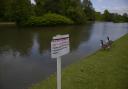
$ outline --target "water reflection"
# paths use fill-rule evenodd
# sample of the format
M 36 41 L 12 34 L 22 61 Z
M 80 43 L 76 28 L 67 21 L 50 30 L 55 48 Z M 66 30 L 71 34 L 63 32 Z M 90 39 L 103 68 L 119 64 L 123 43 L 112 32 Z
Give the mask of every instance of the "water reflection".
M 50 28 L 45 31 L 45 34 L 44 32 L 40 32 L 39 35 L 39 40 L 40 48 L 40 52 L 48 50 L 50 50 L 50 46 L 51 40 L 52 37 L 58 34 L 69 34 L 70 36 L 71 51 L 77 49 L 77 48 L 81 42 L 87 40 L 89 36 L 89 33 L 90 29 L 89 28 L 85 30 L 85 26 L 75 26 L 77 27 L 72 26 L 70 27 L 61 27 L 57 29 L 51 28 L 50 30 Z M 89 27 L 91 27 L 90 25 Z
M 90 34 L 89 34 L 91 30 L 91 23 L 90 25 L 84 26 L 77 26 L 73 27 L 75 26 L 65 27 L 61 27 L 55 28 L 57 27 L 51 28 L 41 28 L 31 29 L 31 31 L 29 27 L 29 29 L 13 29 L 13 31 L 8 28 L 5 29 L 0 32 L 0 50 L 1 52 L 8 50 L 6 51 L 10 50 L 14 51 L 15 54 L 15 51 L 20 53 L 22 55 L 30 55 L 28 54 L 32 55 L 34 53 L 40 54 L 36 51 L 40 51 L 40 53 L 47 52 L 45 51 L 50 50 L 50 44 L 52 37 L 58 34 L 70 34 L 71 50 L 73 50 L 77 49 L 77 48 L 81 42 L 86 41 L 84 40 L 88 40 L 88 38 Z M 36 30 L 38 31 L 35 31 Z
M 0 27 L 0 89 L 22 89 L 27 87 L 34 83 L 38 82 L 46 78 L 52 73 L 56 71 L 56 60 L 50 58 L 50 44 L 53 36 L 57 35 L 58 34 L 69 34 L 70 36 L 70 42 L 71 52 L 67 55 L 63 56 L 62 65 L 63 67 L 77 60 L 94 52 L 100 47 L 99 44 L 99 40 L 103 39 L 104 41 L 106 38 L 106 36 L 110 36 L 111 39 L 114 40 L 122 36 L 128 32 L 128 24 L 126 23 L 117 24 L 111 23 L 103 23 L 97 22 L 95 23 L 78 26 L 57 27 L 41 28 L 23 28 L 21 29 L 13 27 Z
M 33 42 L 32 45 L 33 43 L 30 54 L 32 55 L 30 56 L 35 55 L 33 56 L 38 56 L 39 53 L 40 55 L 39 50 L 40 46 L 38 40 L 38 34 L 35 34 L 33 38 Z
M 23 55 L 23 54 L 27 54 L 29 49 L 30 49 L 33 44 L 32 45 L 32 40 L 33 34 L 31 32 L 27 31 L 25 32 L 21 30 L 15 30 L 11 29 L 14 31 L 11 31 L 8 27 L 8 30 L 5 29 L 5 31 L 2 30 L 2 33 L 0 30 L 0 52 L 2 49 L 2 52 L 5 51 L 11 50 L 15 52 L 13 53 L 18 52 Z

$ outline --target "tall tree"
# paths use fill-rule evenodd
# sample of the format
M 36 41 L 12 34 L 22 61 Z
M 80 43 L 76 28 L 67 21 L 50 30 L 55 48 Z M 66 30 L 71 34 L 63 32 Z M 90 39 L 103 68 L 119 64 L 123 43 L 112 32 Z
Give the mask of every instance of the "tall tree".
M 82 23 L 86 22 L 85 13 L 84 13 L 82 8 L 81 5 L 81 0 L 63 0 L 63 11 L 66 16 L 70 18 L 77 23 Z
M 54 13 L 55 13 L 59 14 L 64 15 L 70 18 L 74 21 L 78 23 L 81 23 L 85 21 L 85 15 L 82 9 L 81 4 L 81 0 L 36 0 L 36 9 L 37 15 L 42 15 L 49 12 Z
M 31 10 L 32 12 L 31 7 L 31 2 L 28 0 L 14 0 L 13 6 L 14 14 L 15 21 L 19 24 L 24 24 L 24 23 L 31 15 L 32 14 Z
M 45 11 L 44 8 L 43 8 L 46 0 L 35 0 L 36 5 L 35 6 L 35 12 L 37 16 L 39 16 L 43 15 Z
M 104 10 L 103 19 L 105 21 L 112 21 L 112 18 L 110 12 L 108 10 Z
M 14 1 L 15 0 L 4 0 L 6 1 L 5 5 L 5 9 L 4 18 L 5 20 L 10 21 L 14 20 L 13 17 L 13 12 L 12 5 Z
M 10 21 L 14 19 L 12 17 L 13 15 L 12 11 L 13 13 L 12 6 L 13 0 L 1 0 L 0 5 L 0 18 L 1 18 L 5 21 Z
M 101 12 L 95 12 L 95 20 L 101 21 L 102 20 L 102 16 Z
M 128 22 L 128 14 L 126 13 L 124 13 L 122 17 L 124 22 Z
M 3 18 L 5 9 L 4 6 L 5 8 L 5 0 L 1 0 L 0 3 L 0 18 Z
M 45 5 L 44 3 L 44 8 L 46 11 L 46 12 L 59 13 L 60 13 L 61 9 L 62 11 L 61 6 L 61 0 L 46 0 Z
M 37 15 L 42 15 L 48 12 L 55 13 L 59 13 L 60 14 L 62 9 L 61 8 L 61 0 L 35 0 L 36 4 L 36 11 Z
M 92 4 L 90 0 L 83 0 L 82 5 L 82 7 L 85 13 L 88 20 L 94 20 L 95 18 L 95 12 Z

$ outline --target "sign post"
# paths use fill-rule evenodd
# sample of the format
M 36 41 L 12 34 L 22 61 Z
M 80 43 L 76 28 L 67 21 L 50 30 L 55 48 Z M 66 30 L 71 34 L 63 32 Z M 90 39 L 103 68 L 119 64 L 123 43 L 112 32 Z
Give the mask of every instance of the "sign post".
M 57 58 L 57 89 L 61 89 L 61 56 L 62 56 L 69 53 L 70 52 L 69 41 L 69 35 L 67 34 L 65 35 L 58 35 L 54 37 L 53 38 L 51 44 L 51 57 L 53 58 Z
M 57 57 L 57 89 L 61 89 L 61 57 Z

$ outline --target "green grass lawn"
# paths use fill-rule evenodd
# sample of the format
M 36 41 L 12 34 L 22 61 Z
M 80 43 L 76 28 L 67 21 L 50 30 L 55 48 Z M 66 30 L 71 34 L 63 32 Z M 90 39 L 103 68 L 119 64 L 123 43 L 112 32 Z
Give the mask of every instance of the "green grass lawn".
M 108 51 L 100 50 L 96 52 L 96 53 L 77 62 L 71 65 L 70 65 L 62 71 L 62 89 L 128 89 L 128 34 L 113 43 L 112 48 Z M 46 80 L 41 82 L 41 83 L 34 85 L 30 88 L 28 89 L 56 89 L 56 79 L 55 75 L 53 75 Z

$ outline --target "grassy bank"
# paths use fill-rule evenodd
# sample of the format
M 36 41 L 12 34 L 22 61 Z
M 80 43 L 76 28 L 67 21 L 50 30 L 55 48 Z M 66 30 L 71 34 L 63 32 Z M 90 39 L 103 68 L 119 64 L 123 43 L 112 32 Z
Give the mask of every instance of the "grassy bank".
M 14 22 L 0 22 L 0 25 L 1 29 L 0 30 L 2 30 L 2 27 L 16 27 L 16 23 Z
M 16 23 L 14 22 L 0 22 L 0 25 L 16 25 Z
M 81 60 L 76 63 L 69 66 L 63 70 L 62 75 L 62 89 L 128 89 L 128 34 L 126 35 L 115 42 L 114 43 L 109 51 L 105 51 L 101 50 L 90 56 Z M 34 85 L 30 88 L 28 89 L 56 89 L 56 79 L 54 75 L 48 79 L 38 84 Z

